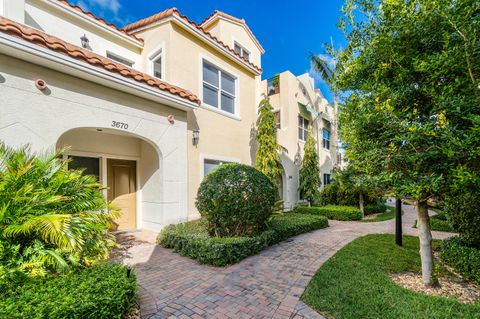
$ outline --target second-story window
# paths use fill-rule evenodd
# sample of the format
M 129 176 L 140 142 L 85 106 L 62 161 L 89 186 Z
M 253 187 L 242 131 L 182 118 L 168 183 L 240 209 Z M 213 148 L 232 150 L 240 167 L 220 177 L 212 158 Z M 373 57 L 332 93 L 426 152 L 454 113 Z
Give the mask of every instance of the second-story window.
M 240 56 L 244 58 L 248 61 L 250 61 L 250 52 L 247 50 L 242 46 L 239 43 L 235 42 L 234 43 L 234 51 L 240 55 Z
M 281 111 L 279 110 L 273 112 L 275 118 L 276 126 L 277 129 L 281 129 Z
M 307 136 L 309 121 L 303 117 L 299 115 L 298 120 L 299 120 L 299 124 L 298 135 L 300 140 L 302 141 L 306 141 L 307 137 Z
M 125 65 L 129 67 L 133 67 L 133 62 L 126 59 L 110 52 L 107 52 L 107 58 L 111 59 L 112 60 L 116 61 Z
M 203 99 L 204 103 L 210 106 L 235 115 L 236 83 L 236 78 L 232 76 L 220 69 L 204 61 L 203 64 Z
M 154 77 L 156 77 L 160 79 L 162 79 L 163 74 L 162 73 L 162 55 L 160 54 L 158 55 L 152 59 L 153 73 Z
M 322 132 L 322 138 L 323 136 L 322 142 L 323 148 L 328 149 L 329 151 L 330 147 L 330 131 L 323 129 Z

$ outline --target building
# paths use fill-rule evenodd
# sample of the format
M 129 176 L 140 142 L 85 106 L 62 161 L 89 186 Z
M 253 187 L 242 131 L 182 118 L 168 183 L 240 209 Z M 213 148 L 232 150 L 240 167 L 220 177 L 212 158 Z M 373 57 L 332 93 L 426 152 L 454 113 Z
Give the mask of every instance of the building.
M 0 140 L 13 147 L 29 144 L 34 152 L 66 148 L 65 157 L 71 159 L 69 166 L 86 169 L 87 173 L 95 175 L 106 188 L 105 196 L 121 209 L 122 217 L 117 221 L 118 229 L 144 229 L 159 230 L 165 225 L 198 218 L 195 203 L 196 192 L 203 177 L 215 167 L 227 162 L 238 162 L 251 165 L 255 160 L 255 142 L 253 133 L 257 116 L 257 108 L 263 92 L 261 61 L 264 50 L 244 20 L 216 10 L 198 25 L 174 8 L 169 9 L 128 25 L 120 29 L 65 0 L 0 0 Z M 298 186 L 289 182 L 293 152 L 283 156 L 285 172 L 284 193 L 295 193 Z M 285 137 L 285 144 L 293 150 L 296 144 L 296 135 L 290 140 Z M 280 85 L 283 93 L 271 97 L 280 99 L 291 87 Z M 290 121 L 292 116 L 283 111 L 282 121 Z M 318 98 L 320 93 L 312 93 L 308 87 L 311 98 Z M 292 197 L 289 202 L 292 206 L 299 199 Z M 281 129 L 279 135 L 292 133 Z M 305 87 L 312 84 L 302 78 Z M 298 101 L 308 105 L 300 96 Z M 286 122 L 285 129 L 293 127 Z
M 120 29 L 64 0 L 1 0 L 0 8 L 0 140 L 14 146 L 30 144 L 33 151 L 69 147 L 66 154 L 73 160 L 70 166 L 86 168 L 88 173 L 95 174 L 109 190 L 105 195 L 122 209 L 122 217 L 118 222 L 119 229 L 144 228 L 158 230 L 164 225 L 197 218 L 194 203 L 196 191 L 203 176 L 216 165 L 225 162 L 252 163 L 250 132 L 255 119 L 259 95 L 262 47 L 244 21 L 216 11 L 198 26 L 175 9 L 170 9 Z
M 280 156 L 283 172 L 281 183 L 281 193 L 286 209 L 294 207 L 301 199 L 299 195 L 299 174 L 301 163 L 304 153 L 304 146 L 309 128 L 316 142 L 322 185 L 330 184 L 333 169 L 336 167 L 339 154 L 338 150 L 336 122 L 336 112 L 333 106 L 322 96 L 321 91 L 314 86 L 314 80 L 308 73 L 296 76 L 289 71 L 285 71 L 268 80 L 262 81 L 262 91 L 268 97 L 276 115 L 277 123 L 277 140 L 284 150 Z

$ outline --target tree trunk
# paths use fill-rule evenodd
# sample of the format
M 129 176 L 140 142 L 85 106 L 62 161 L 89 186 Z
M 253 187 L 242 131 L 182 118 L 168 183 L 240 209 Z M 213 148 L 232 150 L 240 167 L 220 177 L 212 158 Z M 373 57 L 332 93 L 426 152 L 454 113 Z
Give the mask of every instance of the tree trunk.
M 364 197 L 363 192 L 360 192 L 359 195 L 359 204 L 362 217 L 363 220 L 365 214 L 364 207 Z
M 427 286 L 431 286 L 436 284 L 433 280 L 433 268 L 432 237 L 431 232 L 427 201 L 418 201 L 416 207 L 418 216 L 417 219 L 417 224 L 420 243 L 420 253 L 422 269 L 422 277 L 423 283 Z

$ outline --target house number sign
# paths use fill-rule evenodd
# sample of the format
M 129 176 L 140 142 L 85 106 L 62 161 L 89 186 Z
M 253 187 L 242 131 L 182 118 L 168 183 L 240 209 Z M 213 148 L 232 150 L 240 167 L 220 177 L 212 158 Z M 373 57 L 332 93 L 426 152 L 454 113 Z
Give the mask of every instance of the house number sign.
M 112 127 L 120 129 L 128 130 L 129 125 L 127 124 L 129 123 L 120 122 L 116 121 L 112 121 L 111 126 Z

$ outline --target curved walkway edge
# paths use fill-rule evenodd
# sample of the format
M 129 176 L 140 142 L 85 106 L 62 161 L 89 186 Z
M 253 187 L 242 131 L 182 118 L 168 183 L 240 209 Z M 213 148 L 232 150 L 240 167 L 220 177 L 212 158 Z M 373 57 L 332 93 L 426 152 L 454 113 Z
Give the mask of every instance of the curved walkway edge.
M 154 234 L 145 232 L 125 234 L 133 244 L 126 249 L 122 261 L 135 267 L 139 286 L 141 318 L 161 318 L 324 318 L 301 301 L 300 297 L 311 279 L 320 266 L 340 249 L 353 240 L 363 235 L 375 233 L 394 233 L 394 220 L 374 223 L 329 221 L 330 227 L 295 237 L 269 248 L 234 265 L 223 268 L 201 265 L 190 259 L 181 256 L 154 244 Z M 412 228 L 416 215 L 414 207 L 405 205 L 403 219 L 404 234 L 417 236 L 417 230 Z M 449 233 L 432 232 L 434 238 L 443 239 L 454 235 Z

